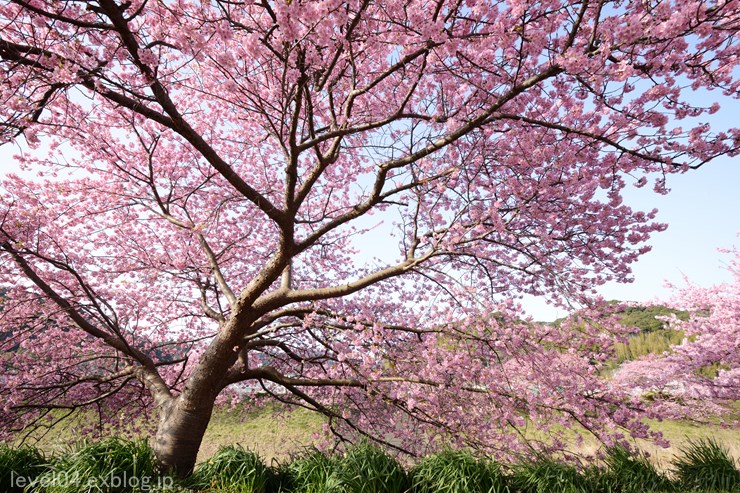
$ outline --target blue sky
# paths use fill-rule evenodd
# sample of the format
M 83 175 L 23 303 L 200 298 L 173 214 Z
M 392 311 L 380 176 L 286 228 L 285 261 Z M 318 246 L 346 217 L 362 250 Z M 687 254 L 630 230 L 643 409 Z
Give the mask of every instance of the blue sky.
M 726 267 L 729 256 L 718 252 L 719 248 L 740 247 L 740 239 L 737 235 L 740 230 L 740 158 L 721 158 L 706 165 L 700 169 L 669 177 L 670 194 L 663 196 L 655 194 L 649 187 L 629 192 L 624 200 L 634 208 L 648 210 L 655 208 L 659 209 L 659 220 L 670 225 L 666 231 L 654 235 L 650 242 L 652 251 L 644 255 L 633 266 L 634 282 L 630 284 L 610 283 L 600 288 L 599 292 L 607 299 L 616 299 L 626 301 L 647 301 L 670 298 L 672 291 L 664 285 L 667 281 L 677 285 L 684 285 L 684 276 L 699 285 L 710 285 L 730 280 Z M 550 320 L 565 315 L 565 311 L 545 306 L 543 302 L 527 298 L 524 307 L 536 320 Z

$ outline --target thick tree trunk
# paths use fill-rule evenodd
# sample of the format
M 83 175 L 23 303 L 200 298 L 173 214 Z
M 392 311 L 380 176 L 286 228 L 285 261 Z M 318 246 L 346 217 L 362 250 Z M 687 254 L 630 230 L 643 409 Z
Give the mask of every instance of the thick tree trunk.
M 179 396 L 170 400 L 160 408 L 160 421 L 155 437 L 154 450 L 161 469 L 183 477 L 192 473 L 201 443 L 214 409 L 215 400 L 225 384 L 225 378 L 229 370 L 237 361 L 239 354 L 239 349 L 245 335 L 249 333 L 253 322 L 269 309 L 259 312 L 244 307 L 253 301 L 243 294 L 229 320 L 221 325 L 218 334 L 201 356 L 197 366 L 188 379 L 184 389 Z M 257 286 L 252 289 L 257 294 L 268 286 L 279 276 L 285 265 L 280 258 L 272 260 L 262 277 L 264 287 L 254 281 Z
M 215 401 L 205 402 L 199 402 L 195 405 L 189 405 L 181 399 L 175 399 L 168 408 L 162 410 L 153 448 L 161 470 L 173 473 L 181 478 L 191 474 L 195 465 L 197 455 L 205 432 L 211 417 Z

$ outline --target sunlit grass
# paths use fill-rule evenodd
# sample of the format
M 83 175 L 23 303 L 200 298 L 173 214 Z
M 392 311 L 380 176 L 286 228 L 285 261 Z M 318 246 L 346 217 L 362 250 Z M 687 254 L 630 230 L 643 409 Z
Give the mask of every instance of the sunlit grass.
M 11 471 L 37 481 L 27 493 L 197 493 L 639 493 L 740 493 L 740 473 L 738 465 L 715 440 L 692 441 L 675 461 L 672 477 L 660 472 L 643 456 L 619 447 L 608 450 L 603 461 L 593 461 L 583 466 L 544 456 L 511 464 L 502 465 L 467 451 L 449 450 L 423 457 L 407 472 L 394 457 L 375 445 L 363 442 L 342 453 L 328 454 L 314 448 L 306 449 L 288 461 L 267 466 L 256 453 L 237 446 L 223 448 L 209 460 L 198 465 L 192 477 L 179 482 L 157 476 L 153 453 L 147 442 L 107 439 L 92 443 L 83 443 L 55 457 L 49 457 L 30 447 L 0 447 L 0 492 L 21 493 L 24 489 L 13 486 L 7 477 Z
M 625 493 L 636 493 L 652 491 L 670 492 L 674 489 L 670 480 L 659 472 L 654 465 L 644 455 L 631 453 L 625 448 L 618 446 L 608 450 L 605 458 L 606 476 L 609 484 L 614 485 L 615 490 Z
M 233 412 L 218 408 L 214 413 L 205 435 L 198 458 L 199 462 L 205 460 L 222 447 L 234 444 L 239 444 L 258 453 L 268 463 L 274 459 L 284 460 L 308 446 L 312 446 L 318 444 L 314 436 L 321 433 L 324 420 L 320 415 L 301 409 L 279 413 L 274 406 L 268 406 L 247 410 L 238 408 Z
M 317 449 L 308 449 L 295 457 L 285 466 L 280 469 L 281 482 L 279 482 L 281 490 L 296 493 L 343 493 L 345 488 L 341 477 L 339 460 L 335 457 L 328 455 Z
M 273 405 L 249 410 L 237 409 L 237 413 L 230 413 L 223 409 L 216 410 L 206 433 L 198 457 L 198 463 L 203 462 L 216 453 L 219 448 L 231 445 L 240 445 L 259 454 L 268 465 L 274 459 L 283 461 L 304 448 L 319 444 L 323 420 L 321 416 L 305 410 L 296 410 L 277 414 Z M 647 421 L 652 429 L 662 432 L 671 443 L 671 448 L 665 449 L 645 440 L 636 440 L 635 445 L 650 455 L 649 460 L 662 471 L 670 470 L 672 461 L 689 441 L 714 438 L 728 448 L 731 456 L 740 458 L 740 432 L 739 428 L 723 427 L 716 418 L 717 425 L 696 422 L 669 420 L 660 421 L 652 420 Z M 79 440 L 79 435 L 74 432 L 79 426 L 79 419 L 75 419 L 37 442 L 30 441 L 45 453 L 58 453 Z M 587 433 L 581 433 L 583 440 L 579 446 L 578 432 L 574 430 L 566 435 L 566 444 L 569 451 L 586 456 L 596 454 L 601 447 L 600 443 Z M 726 420 L 740 419 L 740 401 L 736 406 L 736 414 Z M 536 434 L 532 438 L 541 439 L 547 438 Z
M 514 465 L 511 481 L 514 491 L 522 493 L 550 493 L 554 492 L 571 493 L 596 493 L 600 490 L 596 488 L 581 475 L 574 465 L 559 462 L 549 458 L 543 458 Z
M 665 329 L 652 332 L 641 332 L 630 337 L 627 343 L 617 343 L 615 346 L 615 362 L 617 365 L 630 360 L 634 360 L 649 354 L 661 354 L 670 350 L 672 346 L 680 344 L 685 337 L 683 332 L 669 329 Z

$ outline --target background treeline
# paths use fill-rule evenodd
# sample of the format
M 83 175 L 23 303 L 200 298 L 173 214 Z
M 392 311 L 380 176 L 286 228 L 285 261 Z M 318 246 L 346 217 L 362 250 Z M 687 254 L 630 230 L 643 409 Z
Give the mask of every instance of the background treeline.
M 662 354 L 670 350 L 671 345 L 680 344 L 684 338 L 684 332 L 668 328 L 666 323 L 660 318 L 674 316 L 681 320 L 687 320 L 690 312 L 672 309 L 662 305 L 638 305 L 636 306 L 627 306 L 614 312 L 613 315 L 619 318 L 620 324 L 626 327 L 639 329 L 634 334 L 630 335 L 627 342 L 615 344 L 615 355 L 612 367 L 615 367 L 624 362 L 638 359 L 649 354 Z M 566 318 L 560 318 L 551 323 L 552 325 L 558 327 Z M 619 301 L 609 301 L 613 305 L 621 304 Z
M 688 320 L 689 312 L 671 309 L 661 305 L 652 306 L 632 306 L 624 308 L 618 314 L 621 318 L 620 323 L 627 327 L 637 327 L 641 331 L 629 337 L 628 343 L 618 343 L 615 348 L 617 365 L 629 360 L 634 360 L 649 354 L 661 354 L 669 350 L 672 345 L 680 344 L 684 338 L 684 332 L 667 328 L 665 322 L 657 317 L 666 317 L 674 315 L 681 320 Z

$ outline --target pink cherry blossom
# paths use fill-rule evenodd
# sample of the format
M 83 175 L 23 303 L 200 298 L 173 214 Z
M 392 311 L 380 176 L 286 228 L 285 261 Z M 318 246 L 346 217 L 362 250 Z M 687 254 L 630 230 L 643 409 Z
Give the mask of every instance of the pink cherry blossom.
M 654 355 L 623 364 L 615 376 L 615 382 L 626 389 L 649 397 L 654 410 L 666 416 L 704 421 L 719 414 L 725 414 L 731 403 L 740 399 L 740 283 L 740 253 L 736 250 L 728 268 L 733 277 L 732 282 L 710 287 L 702 287 L 689 283 L 678 291 L 671 304 L 677 308 L 691 311 L 690 319 L 683 321 L 675 317 L 667 319 L 669 326 L 684 333 L 685 337 L 682 343 L 672 347 L 668 354 Z

